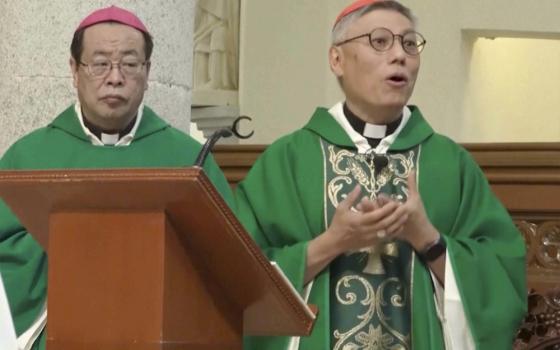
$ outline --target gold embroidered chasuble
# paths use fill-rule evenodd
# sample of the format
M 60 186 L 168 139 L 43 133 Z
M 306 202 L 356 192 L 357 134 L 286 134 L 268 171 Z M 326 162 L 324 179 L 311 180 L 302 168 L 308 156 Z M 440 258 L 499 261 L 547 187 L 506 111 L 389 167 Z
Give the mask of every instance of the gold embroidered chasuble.
M 413 258 L 411 247 L 407 243 L 393 240 L 355 252 L 348 252 L 335 259 L 330 266 L 330 294 L 331 306 L 330 310 L 331 340 L 332 349 L 337 350 L 389 350 L 410 349 L 411 334 L 411 270 Z M 360 154 L 353 150 L 338 147 L 322 141 L 321 146 L 325 159 L 325 217 L 327 224 L 331 221 L 337 206 L 356 185 L 360 185 L 362 190 L 361 197 L 366 196 L 374 200 L 382 193 L 402 202 L 407 198 L 407 177 L 415 167 L 419 147 L 402 152 L 376 156 L 373 152 L 366 154 Z M 387 164 L 372 161 L 375 157 L 386 157 Z

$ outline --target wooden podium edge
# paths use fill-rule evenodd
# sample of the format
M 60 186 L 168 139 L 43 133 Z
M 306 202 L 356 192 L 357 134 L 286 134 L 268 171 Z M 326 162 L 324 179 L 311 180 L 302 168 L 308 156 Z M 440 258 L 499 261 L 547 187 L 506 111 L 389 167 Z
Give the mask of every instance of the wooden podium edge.
M 290 286 L 286 286 L 284 281 L 275 270 L 271 263 L 266 257 L 256 243 L 250 236 L 221 196 L 217 192 L 211 182 L 201 168 L 198 176 L 201 183 L 204 187 L 205 192 L 210 196 L 214 203 L 224 215 L 237 236 L 250 251 L 253 256 L 256 257 L 260 264 L 264 269 L 269 277 L 288 302 L 292 308 L 300 318 L 300 321 L 306 325 L 309 335 L 313 327 L 317 312 L 317 308 L 308 306 L 310 308 L 312 320 L 309 320 L 310 315 L 304 312 L 300 306 L 300 302 L 291 293 Z

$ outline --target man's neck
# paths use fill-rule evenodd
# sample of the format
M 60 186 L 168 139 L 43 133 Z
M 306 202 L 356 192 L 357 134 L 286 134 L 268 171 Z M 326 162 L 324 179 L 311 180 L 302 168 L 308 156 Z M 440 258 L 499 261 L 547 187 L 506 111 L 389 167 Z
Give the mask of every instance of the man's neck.
M 370 107 L 366 109 L 361 107 L 360 104 L 356 104 L 351 101 L 346 100 L 345 105 L 353 112 L 355 116 L 367 123 L 379 125 L 387 125 L 396 121 L 401 117 L 403 108 L 405 106 L 397 107 L 378 107 L 372 108 Z
M 100 139 L 102 134 L 114 135 L 118 135 L 118 139 L 119 138 L 131 132 L 135 124 L 136 120 L 136 116 L 123 128 L 105 128 L 98 126 L 90 121 L 82 112 L 83 120 L 84 124 L 89 131 Z
M 387 124 L 374 124 L 365 122 L 353 113 L 353 112 L 345 102 L 343 105 L 343 113 L 352 128 L 366 139 L 368 143 L 372 148 L 376 147 L 384 138 L 394 133 L 399 126 L 402 120 L 402 114 L 395 120 Z

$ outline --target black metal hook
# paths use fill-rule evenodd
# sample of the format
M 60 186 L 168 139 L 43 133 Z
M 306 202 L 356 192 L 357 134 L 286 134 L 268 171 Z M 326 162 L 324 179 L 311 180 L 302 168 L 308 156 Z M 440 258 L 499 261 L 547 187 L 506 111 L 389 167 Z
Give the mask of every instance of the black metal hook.
M 253 136 L 254 134 L 254 130 L 249 133 L 245 135 L 242 135 L 239 130 L 239 122 L 243 120 L 247 120 L 252 121 L 252 118 L 248 116 L 239 116 L 239 117 L 235 119 L 232 125 L 231 130 L 232 132 L 237 138 L 242 139 L 247 139 Z

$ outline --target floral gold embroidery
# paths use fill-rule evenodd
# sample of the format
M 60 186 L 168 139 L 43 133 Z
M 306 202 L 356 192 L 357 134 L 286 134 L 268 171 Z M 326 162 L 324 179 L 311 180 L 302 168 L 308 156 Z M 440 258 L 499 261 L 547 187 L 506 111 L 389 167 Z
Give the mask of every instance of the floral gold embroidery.
M 405 304 L 404 285 L 396 278 L 387 278 L 375 291 L 371 284 L 361 276 L 353 275 L 349 275 L 339 280 L 336 286 L 336 296 L 339 303 L 349 306 L 358 303 L 368 307 L 365 313 L 356 316 L 361 322 L 345 332 L 334 330 L 334 336 L 337 341 L 333 346 L 333 350 L 386 350 L 409 349 L 409 336 L 405 336 L 390 326 L 387 320 L 390 318 L 384 314 L 382 307 L 390 303 L 392 306 L 402 308 Z M 356 282 L 365 290 L 365 296 L 362 300 L 358 300 L 357 294 L 350 288 L 352 282 Z M 386 296 L 386 287 L 390 284 L 396 285 L 394 295 Z M 371 323 L 374 317 L 379 320 L 379 325 L 375 326 Z M 389 332 L 382 332 L 382 326 Z M 349 292 L 344 293 L 344 289 L 350 289 Z
M 410 292 L 412 251 L 400 242 L 391 241 L 371 247 L 362 249 L 358 252 L 349 252 L 338 258 L 331 267 L 332 282 L 331 287 L 331 323 L 332 347 L 336 350 L 402 350 L 410 349 L 411 344 L 410 331 Z M 402 202 L 408 197 L 407 178 L 415 168 L 419 149 L 413 149 L 398 153 L 385 154 L 388 163 L 376 169 L 375 154 L 357 154 L 354 150 L 343 149 L 331 144 L 321 141 L 325 164 L 325 217 L 327 224 L 331 220 L 338 205 L 357 184 L 362 188 L 362 195 L 374 200 L 382 193 Z

